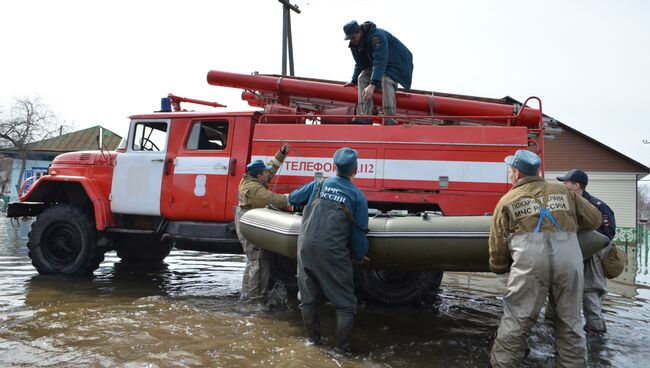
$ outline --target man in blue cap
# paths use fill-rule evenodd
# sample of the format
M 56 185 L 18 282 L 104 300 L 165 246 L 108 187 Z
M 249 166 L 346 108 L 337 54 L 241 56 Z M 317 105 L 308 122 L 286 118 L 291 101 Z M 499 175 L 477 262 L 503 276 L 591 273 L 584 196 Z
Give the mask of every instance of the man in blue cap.
M 607 292 L 607 280 L 602 265 L 602 259 L 606 257 L 614 244 L 612 244 L 588 258 L 584 261 L 584 281 L 583 310 L 586 322 L 584 328 L 586 332 L 601 333 L 605 333 L 606 329 L 605 320 L 602 314 L 602 301 Z M 616 226 L 614 214 L 610 207 L 602 201 L 588 193 L 586 189 L 588 182 L 588 176 L 583 170 L 574 169 L 567 172 L 563 177 L 557 177 L 557 180 L 562 181 L 566 187 L 587 200 L 599 210 L 601 214 L 601 223 L 597 231 L 613 240 L 616 233 Z
M 349 47 L 355 62 L 354 70 L 351 81 L 345 85 L 358 85 L 358 114 L 367 115 L 374 115 L 374 109 L 373 94 L 376 88 L 382 88 L 382 108 L 385 116 L 396 116 L 396 90 L 398 84 L 410 90 L 413 70 L 413 59 L 412 54 L 406 46 L 390 33 L 382 29 L 377 28 L 373 22 L 368 21 L 360 25 L 355 21 L 350 21 L 344 25 L 345 40 L 349 40 Z M 372 124 L 372 119 L 366 118 L 355 118 L 352 122 L 362 124 Z M 391 125 L 397 124 L 393 118 L 385 119 L 384 124 Z
M 492 271 L 499 274 L 510 271 L 507 286 L 507 293 L 503 299 L 504 312 L 491 353 L 491 367 L 520 367 L 526 354 L 528 337 L 547 298 L 555 306 L 554 323 L 556 342 L 556 366 L 586 367 L 586 343 L 579 309 L 583 286 L 583 260 L 576 234 L 578 230 L 596 230 L 601 223 L 600 214 L 589 202 L 560 184 L 548 183 L 538 175 L 542 160 L 535 154 L 526 150 L 518 150 L 515 155 L 504 158 L 508 168 L 508 176 L 513 186 L 511 190 L 502 197 L 495 208 L 489 239 L 489 266 Z
M 336 327 L 337 341 L 336 350 L 341 353 L 349 353 L 350 349 L 349 341 L 357 308 L 357 302 L 354 289 L 352 260 L 360 263 L 367 261 L 368 241 L 366 235 L 368 224 L 368 207 L 365 195 L 351 182 L 357 171 L 357 150 L 345 147 L 336 151 L 333 160 L 336 167 L 336 176 L 325 179 L 318 179 L 292 192 L 289 196 L 289 203 L 295 206 L 305 206 L 298 241 L 298 282 L 301 298 L 300 307 L 304 324 L 311 342 L 316 344 L 320 343 L 320 322 L 317 310 L 324 296 L 328 298 L 336 308 Z
M 242 299 L 261 305 L 265 304 L 268 291 L 270 271 L 270 254 L 250 242 L 240 233 L 239 220 L 246 211 L 255 208 L 263 208 L 269 205 L 282 210 L 288 207 L 287 195 L 277 194 L 268 189 L 268 185 L 277 171 L 281 167 L 288 152 L 288 145 L 284 144 L 275 155 L 273 159 L 266 164 L 261 160 L 255 160 L 247 165 L 247 171 L 241 180 L 239 186 L 239 206 L 235 208 L 235 222 L 237 234 L 247 258 L 242 283 Z

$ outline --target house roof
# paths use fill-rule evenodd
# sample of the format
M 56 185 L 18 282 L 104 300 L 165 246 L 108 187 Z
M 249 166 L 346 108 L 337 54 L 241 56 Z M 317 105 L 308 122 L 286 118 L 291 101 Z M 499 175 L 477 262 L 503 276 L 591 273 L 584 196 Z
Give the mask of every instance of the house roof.
M 638 172 L 642 172 L 646 174 L 650 174 L 650 168 L 643 164 L 606 145 L 599 141 L 594 139 L 583 133 L 545 114 L 543 114 L 545 129 L 549 127 L 564 129 L 571 132 L 612 153 L 616 156 L 630 164 L 638 168 Z M 442 93 L 436 92 L 436 95 L 455 98 L 488 102 L 515 105 L 513 104 L 523 105 L 523 103 L 509 96 L 506 96 L 500 99 L 454 94 Z
M 112 150 L 116 149 L 122 137 L 109 130 L 98 125 L 90 128 L 76 131 L 51 138 L 27 144 L 26 147 L 28 151 L 47 152 L 59 153 L 99 149 L 98 144 L 98 137 L 101 130 L 103 133 L 103 145 L 105 149 Z
M 602 148 L 610 152 L 622 160 L 632 165 L 637 168 L 639 173 L 650 174 L 650 168 L 647 166 L 635 160 L 612 148 L 567 125 L 559 121 L 553 119 L 551 123 L 552 126 L 555 126 L 573 133 L 581 137 L 597 146 Z

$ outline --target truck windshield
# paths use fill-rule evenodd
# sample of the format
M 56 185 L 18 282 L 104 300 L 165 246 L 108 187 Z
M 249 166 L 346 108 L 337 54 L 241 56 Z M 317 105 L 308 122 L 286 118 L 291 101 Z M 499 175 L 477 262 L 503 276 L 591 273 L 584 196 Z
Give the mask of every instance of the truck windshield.
M 166 147 L 167 135 L 167 122 L 138 122 L 135 127 L 134 132 L 134 137 L 132 145 L 132 150 L 137 151 L 164 151 Z

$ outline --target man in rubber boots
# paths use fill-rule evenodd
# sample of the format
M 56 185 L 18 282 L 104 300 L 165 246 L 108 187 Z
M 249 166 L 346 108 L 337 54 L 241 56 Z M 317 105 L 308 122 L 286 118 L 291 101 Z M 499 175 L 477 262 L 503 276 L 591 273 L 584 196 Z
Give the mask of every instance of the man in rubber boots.
M 336 309 L 336 328 L 337 340 L 336 351 L 342 353 L 350 353 L 350 345 L 349 341 L 357 308 L 357 300 L 354 293 L 353 270 L 352 260 L 359 263 L 367 261 L 368 241 L 366 235 L 368 224 L 368 208 L 366 196 L 350 181 L 357 174 L 357 151 L 350 148 L 342 148 L 335 152 L 333 159 L 336 169 L 336 176 L 329 178 L 316 180 L 292 192 L 289 197 L 290 204 L 297 206 L 305 206 L 298 241 L 298 285 L 301 297 L 300 307 L 304 324 L 311 342 L 316 344 L 320 343 L 320 323 L 317 309 L 324 296 L 328 298 Z
M 602 301 L 607 292 L 607 280 L 602 265 L 602 259 L 606 257 L 611 247 L 615 246 L 612 242 L 609 246 L 598 252 L 584 261 L 584 280 L 583 311 L 586 322 L 584 328 L 586 332 L 605 333 L 606 329 L 605 321 L 602 314 Z M 601 214 L 601 223 L 597 231 L 613 240 L 616 233 L 616 226 L 614 214 L 608 205 L 597 198 L 591 195 L 585 190 L 588 183 L 588 175 L 582 170 L 575 169 L 570 171 L 561 177 L 557 177 L 558 180 L 563 182 L 565 186 L 578 195 L 584 198 L 597 208 Z
M 518 150 L 515 155 L 506 157 L 509 179 L 513 185 L 512 189 L 501 198 L 495 209 L 489 240 L 489 265 L 491 270 L 498 274 L 506 273 L 510 269 L 506 295 L 503 299 L 504 312 L 491 353 L 491 366 L 496 367 L 520 367 L 525 356 L 528 336 L 537 319 L 547 296 L 555 306 L 556 365 L 563 367 L 586 367 L 586 343 L 579 310 L 583 287 L 583 258 L 576 234 L 578 230 L 595 230 L 601 225 L 600 212 L 586 200 L 560 184 L 548 183 L 537 174 L 542 162 L 537 155 L 527 150 Z
M 242 283 L 242 299 L 263 305 L 266 301 L 268 291 L 270 270 L 270 259 L 268 253 L 243 237 L 240 230 L 239 220 L 246 211 L 255 208 L 263 208 L 269 205 L 282 210 L 288 207 L 287 195 L 277 194 L 268 189 L 268 185 L 282 164 L 288 152 L 288 147 L 285 143 L 275 155 L 273 159 L 266 164 L 261 160 L 255 160 L 247 165 L 247 172 L 239 183 L 239 206 L 235 208 L 235 221 L 237 234 L 247 258 Z
M 396 92 L 398 83 L 406 89 L 410 89 L 413 70 L 413 57 L 409 49 L 390 33 L 382 29 L 377 28 L 373 22 L 367 21 L 360 25 L 354 20 L 344 25 L 345 40 L 350 40 L 349 45 L 355 64 L 352 80 L 345 86 L 358 85 L 358 114 L 367 115 L 374 115 L 374 102 L 372 97 L 376 87 L 382 89 L 382 104 L 384 116 L 396 116 Z M 352 123 L 363 124 L 372 124 L 372 118 L 355 118 Z M 392 118 L 388 118 L 383 123 L 387 125 L 395 125 L 396 121 Z

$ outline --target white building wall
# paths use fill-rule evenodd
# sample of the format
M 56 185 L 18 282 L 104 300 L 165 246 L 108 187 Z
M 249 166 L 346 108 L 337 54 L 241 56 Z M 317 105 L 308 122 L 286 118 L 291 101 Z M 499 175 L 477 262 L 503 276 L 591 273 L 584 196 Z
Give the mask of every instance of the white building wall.
M 603 173 L 605 172 L 591 173 L 587 172 L 589 179 L 589 183 L 586 189 L 589 193 L 603 201 L 614 211 L 617 227 L 635 227 L 637 222 L 636 215 L 637 191 L 637 181 L 635 173 Z M 566 172 L 555 172 L 547 171 L 545 175 L 546 180 L 550 182 L 558 182 L 556 177 L 563 176 Z

